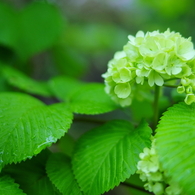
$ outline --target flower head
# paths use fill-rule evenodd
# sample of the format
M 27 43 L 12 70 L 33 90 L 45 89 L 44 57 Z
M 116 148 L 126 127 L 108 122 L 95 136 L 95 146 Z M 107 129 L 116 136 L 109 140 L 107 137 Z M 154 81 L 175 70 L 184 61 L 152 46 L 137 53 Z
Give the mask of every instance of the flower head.
M 174 79 L 179 79 L 183 80 L 178 88 L 178 92 L 181 93 L 183 92 L 187 94 L 185 101 L 188 105 L 195 101 L 195 98 L 193 97 L 195 89 L 195 68 L 195 51 L 193 45 L 190 38 L 186 39 L 187 38 L 182 37 L 180 33 L 172 32 L 169 29 L 162 33 L 158 31 L 149 32 L 145 33 L 143 31 L 139 31 L 135 36 L 129 35 L 128 37 L 129 41 L 127 43 L 120 52 L 116 52 L 113 59 L 108 63 L 108 70 L 103 76 L 105 79 L 106 88 L 106 92 L 111 96 L 113 100 L 124 106 L 130 105 L 134 94 L 134 89 L 137 84 L 142 85 L 146 83 L 151 87 L 155 85 L 162 86 L 167 80 Z M 193 90 L 188 90 L 190 86 Z
M 173 182 L 171 178 L 166 175 L 164 170 L 162 169 L 156 149 L 155 143 L 156 141 L 153 136 L 152 138 L 151 136 L 152 143 L 151 148 L 144 148 L 143 153 L 139 153 L 140 160 L 137 164 L 137 172 L 140 176 L 140 178 L 143 182 L 147 182 L 144 184 L 144 188 L 149 191 L 154 193 L 156 195 L 181 195 L 182 193 L 181 189 L 177 183 Z

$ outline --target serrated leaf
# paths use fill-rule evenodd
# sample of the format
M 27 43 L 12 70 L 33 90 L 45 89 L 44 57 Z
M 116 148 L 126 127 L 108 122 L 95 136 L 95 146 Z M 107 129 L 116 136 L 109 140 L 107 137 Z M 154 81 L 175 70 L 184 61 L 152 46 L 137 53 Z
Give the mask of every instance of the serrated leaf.
M 66 156 L 63 154 L 57 153 L 59 154 L 52 154 L 49 159 L 46 166 L 47 173 L 51 181 L 59 190 L 63 195 L 82 195 L 82 194 L 75 178 L 72 171 L 71 162 L 70 158 Z
M 14 182 L 14 178 L 13 180 L 10 176 L 7 175 L 3 175 L 5 176 L 1 176 L 0 179 L 0 194 L 3 195 L 25 195 L 25 193 L 23 193 L 21 189 L 20 189 L 18 184 Z
M 39 154 L 35 157 L 33 157 L 30 161 L 29 159 L 24 162 L 20 162 L 22 163 L 8 165 L 4 167 L 3 171 L 4 175 L 5 173 L 11 175 L 12 178 L 19 184 L 20 184 L 21 189 L 28 195 L 59 195 L 61 194 L 53 184 L 52 184 L 47 176 L 45 169 L 46 163 L 50 154 L 49 150 L 44 150 Z M 13 194 L 8 194 L 11 195 Z
M 1 67 L 1 68 L 3 75 L 6 79 L 9 84 L 13 86 L 17 87 L 22 90 L 29 93 L 43 96 L 48 97 L 52 95 L 52 94 L 49 90 L 49 88 L 46 82 L 39 82 L 32 79 L 21 72 L 13 68 L 4 66 L 5 67 Z
M 189 106 L 184 103 L 180 103 L 168 109 L 168 111 L 164 113 L 164 115 L 161 119 L 156 132 L 156 145 L 160 160 L 163 168 L 166 172 L 172 179 L 173 181 L 177 182 L 184 191 L 185 195 L 190 195 L 194 193 L 195 187 L 194 189 L 195 171 L 194 163 L 195 161 L 195 150 L 194 146 L 195 140 L 195 133 L 194 129 L 195 123 L 195 103 Z
M 109 122 L 104 125 L 94 129 L 92 131 L 88 132 L 81 137 L 76 146 L 75 151 L 72 162 L 73 166 L 73 170 L 76 178 L 81 188 L 85 195 L 98 195 L 103 193 L 113 188 L 118 185 L 131 175 L 135 173 L 136 169 L 136 165 L 139 160 L 139 153 L 141 153 L 144 147 L 149 147 L 150 143 L 150 138 L 151 130 L 145 122 L 142 122 L 140 126 L 136 130 L 129 122 L 121 120 L 115 120 Z
M 112 111 L 118 108 L 118 107 L 110 98 L 105 92 L 104 89 L 104 84 L 98 83 L 91 83 L 80 87 L 79 90 L 74 93 L 70 101 L 70 106 L 73 111 L 73 112 L 81 114 L 100 114 Z
M 17 93 L 0 93 L 0 135 L 1 139 L 0 146 L 0 167 L 6 164 L 14 162 L 19 162 L 27 158 L 31 158 L 33 155 L 37 154 L 42 150 L 48 146 L 55 142 L 66 133 L 69 128 L 72 121 L 72 114 L 66 107 L 59 104 L 54 104 L 50 106 L 47 106 L 43 103 L 37 99 L 25 94 Z
M 51 90 L 57 98 L 58 98 L 63 101 L 67 101 L 66 102 L 70 101 L 71 96 L 75 93 L 75 91 L 79 90 L 81 86 L 82 86 L 85 84 L 77 80 L 70 77 L 60 76 L 52 78 L 49 82 L 49 85 Z

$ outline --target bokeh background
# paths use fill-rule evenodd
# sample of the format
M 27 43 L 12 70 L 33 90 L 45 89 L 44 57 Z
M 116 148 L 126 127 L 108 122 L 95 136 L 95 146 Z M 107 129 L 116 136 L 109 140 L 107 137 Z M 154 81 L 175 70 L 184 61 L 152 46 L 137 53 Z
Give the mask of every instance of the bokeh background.
M 98 81 L 102 82 L 101 74 L 105 72 L 108 61 L 112 58 L 115 52 L 122 49 L 123 45 L 128 41 L 127 36 L 130 34 L 135 35 L 138 30 L 149 31 L 157 30 L 164 31 L 168 28 L 174 31 L 178 31 L 185 37 L 191 36 L 195 41 L 195 14 L 194 10 L 195 6 L 195 1 L 191 0 L 160 0 L 162 1 L 151 0 L 58 0 L 1 0 L 0 7 L 0 59 L 1 61 L 21 69 L 34 78 L 44 80 L 56 75 L 63 74 L 89 81 Z M 55 7 L 54 9 L 42 4 L 47 3 Z
M 192 37 L 192 41 L 195 41 L 195 1 L 193 0 L 128 0 L 33 0 L 0 0 L 0 65 L 12 66 L 35 80 L 46 81 L 55 76 L 62 75 L 73 77 L 88 82 L 103 82 L 101 75 L 106 71 L 108 62 L 113 56 L 116 51 L 122 50 L 123 46 L 128 41 L 127 36 L 130 34 L 135 35 L 137 31 L 141 30 L 145 32 L 156 30 L 165 31 L 168 27 L 172 31 L 180 32 L 185 37 Z M 116 195 L 118 194 L 123 195 L 143 195 L 148 193 L 143 193 L 133 190 L 122 185 L 105 194 Z M 5 91 L 10 89 L 2 76 L 0 79 L 0 91 Z M 73 129 L 91 128 L 80 123 L 73 125 Z M 131 184 L 141 185 L 136 175 L 131 180 Z M 114 117 L 123 117 L 120 112 L 116 112 Z M 73 136 L 78 136 L 78 131 L 74 131 Z M 43 100 L 47 103 L 47 99 Z

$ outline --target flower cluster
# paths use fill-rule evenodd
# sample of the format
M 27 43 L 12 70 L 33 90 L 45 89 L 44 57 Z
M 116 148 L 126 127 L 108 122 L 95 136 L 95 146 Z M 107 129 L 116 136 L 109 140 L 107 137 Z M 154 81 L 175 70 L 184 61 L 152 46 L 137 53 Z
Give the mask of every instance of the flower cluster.
M 144 182 L 146 182 L 144 186 L 145 189 L 151 192 L 152 192 L 156 195 L 180 195 L 182 194 L 181 190 L 178 185 L 171 180 L 171 178 L 167 177 L 165 173 L 160 165 L 159 161 L 158 156 L 155 149 L 155 140 L 156 139 L 152 138 L 152 144 L 151 149 L 147 148 L 144 148 L 144 152 L 139 154 L 140 160 L 137 165 L 138 170 L 137 173 L 140 174 L 140 179 Z
M 179 33 L 171 32 L 169 29 L 161 34 L 159 31 L 148 32 L 145 34 L 141 31 L 138 32 L 135 37 L 130 35 L 128 36 L 129 42 L 123 47 L 123 51 L 116 52 L 113 59 L 108 64 L 108 70 L 103 76 L 105 79 L 106 91 L 112 98 L 114 100 L 122 106 L 127 106 L 131 104 L 134 89 L 136 84 L 140 84 L 142 85 L 147 82 L 150 87 L 155 86 L 153 85 L 161 86 L 168 81 L 177 79 L 181 79 L 181 85 L 177 89 L 178 92 L 187 94 L 185 101 L 188 105 L 195 101 L 195 97 L 194 93 L 195 89 L 195 50 L 190 38 L 187 39 L 182 37 Z

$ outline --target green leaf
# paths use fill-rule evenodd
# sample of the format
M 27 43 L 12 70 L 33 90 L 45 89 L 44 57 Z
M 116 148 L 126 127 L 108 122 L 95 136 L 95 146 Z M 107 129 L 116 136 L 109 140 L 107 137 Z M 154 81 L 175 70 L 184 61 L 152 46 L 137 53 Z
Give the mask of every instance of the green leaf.
M 52 95 L 52 94 L 49 90 L 49 88 L 46 82 L 39 82 L 32 79 L 27 76 L 21 72 L 13 68 L 6 66 L 1 67 L 1 68 L 3 75 L 6 79 L 9 84 L 15 87 L 17 87 L 22 90 L 29 93 L 43 96 L 48 97 Z
M 105 92 L 104 89 L 104 84 L 98 83 L 92 83 L 88 84 L 84 83 L 72 78 L 66 77 L 55 77 L 49 81 L 49 83 L 51 90 L 55 95 L 57 97 L 61 100 L 68 102 L 69 102 L 71 108 L 73 112 L 81 114 L 100 114 L 112 111 L 118 108 L 118 107 L 110 98 Z
M 3 195 L 25 195 L 25 193 L 23 193 L 21 189 L 20 189 L 18 184 L 14 182 L 14 181 L 10 176 L 6 175 L 2 176 L 0 178 L 0 194 Z
M 49 177 L 52 182 L 59 190 L 63 195 L 82 195 L 73 173 L 72 171 L 71 162 L 70 158 L 69 158 L 63 154 L 57 153 L 59 154 L 52 154 L 49 159 L 46 167 L 47 173 Z
M 19 56 L 24 60 L 32 56 L 37 53 L 42 51 L 52 46 L 59 36 L 62 30 L 63 25 L 64 23 L 61 15 L 58 9 L 52 5 L 51 4 L 34 2 L 35 3 L 32 3 L 28 6 L 24 8 L 20 14 L 18 29 L 17 29 L 19 32 L 19 36 L 15 45 L 15 48 Z
M 64 106 L 60 104 L 54 104 L 50 106 L 47 106 L 37 99 L 25 94 L 15 93 L 0 93 L 0 129 L 1 127 L 0 135 L 1 139 L 0 146 L 0 167 L 6 164 L 14 162 L 15 163 L 30 158 L 34 155 L 39 153 L 43 149 L 55 142 L 66 133 L 69 128 L 72 121 L 72 113 Z
M 151 130 L 145 122 L 142 122 L 138 128 L 134 129 L 132 125 L 129 122 L 121 120 L 116 120 L 108 122 L 104 125 L 94 129 L 88 132 L 81 137 L 76 146 L 72 164 L 73 164 L 73 170 L 76 178 L 81 188 L 85 195 L 98 195 L 103 193 L 113 188 L 118 185 L 131 175 L 135 173 L 136 169 L 136 165 L 139 160 L 139 153 L 141 153 L 144 147 L 150 147 L 150 142 Z
M 160 161 L 164 170 L 166 171 L 167 175 L 171 177 L 173 181 L 177 182 L 184 191 L 186 195 L 190 195 L 194 193 L 195 168 L 194 164 L 195 160 L 195 150 L 194 146 L 195 140 L 195 133 L 194 129 L 195 123 L 195 103 L 189 106 L 184 103 L 180 103 L 168 109 L 168 111 L 164 113 L 164 115 L 161 119 L 156 132 L 156 143 L 157 151 L 159 155 Z
M 96 83 L 91 83 L 80 87 L 72 96 L 70 103 L 70 106 L 73 111 L 73 112 L 81 114 L 100 114 L 112 111 L 118 108 L 118 107 L 110 98 L 105 92 L 104 89 L 104 84 Z
M 33 157 L 30 161 L 29 159 L 24 162 L 23 162 L 16 164 L 7 165 L 3 170 L 3 173 L 9 174 L 18 184 L 20 184 L 21 189 L 27 194 L 30 195 L 59 195 L 61 194 L 57 189 L 50 181 L 46 173 L 45 169 L 46 163 L 50 154 L 49 150 L 44 150 L 39 154 L 35 157 Z M 13 194 L 8 194 L 11 195 Z
M 81 52 L 79 52 L 73 49 L 70 45 L 68 47 L 66 42 L 64 43 L 60 42 L 60 43 L 55 45 L 52 49 L 52 53 L 56 67 L 60 73 L 61 74 L 68 76 L 75 77 L 79 77 L 83 75 L 87 70 L 87 68 L 89 64 L 89 59 L 87 62 L 87 59 L 83 56 L 82 56 Z M 64 40 L 64 35 L 63 38 Z
M 15 30 L 16 29 L 15 26 L 16 23 L 18 18 L 17 15 L 12 8 L 5 4 L 1 2 L 0 3 L 0 37 L 0 43 L 4 45 L 11 46 L 13 46 L 13 42 L 14 43 L 17 36 L 17 34 Z
M 58 98 L 63 101 L 70 101 L 71 96 L 75 93 L 75 91 L 79 90 L 82 85 L 84 85 L 85 84 L 77 80 L 70 77 L 60 76 L 52 78 L 49 82 L 49 85 L 51 90 L 57 98 Z

